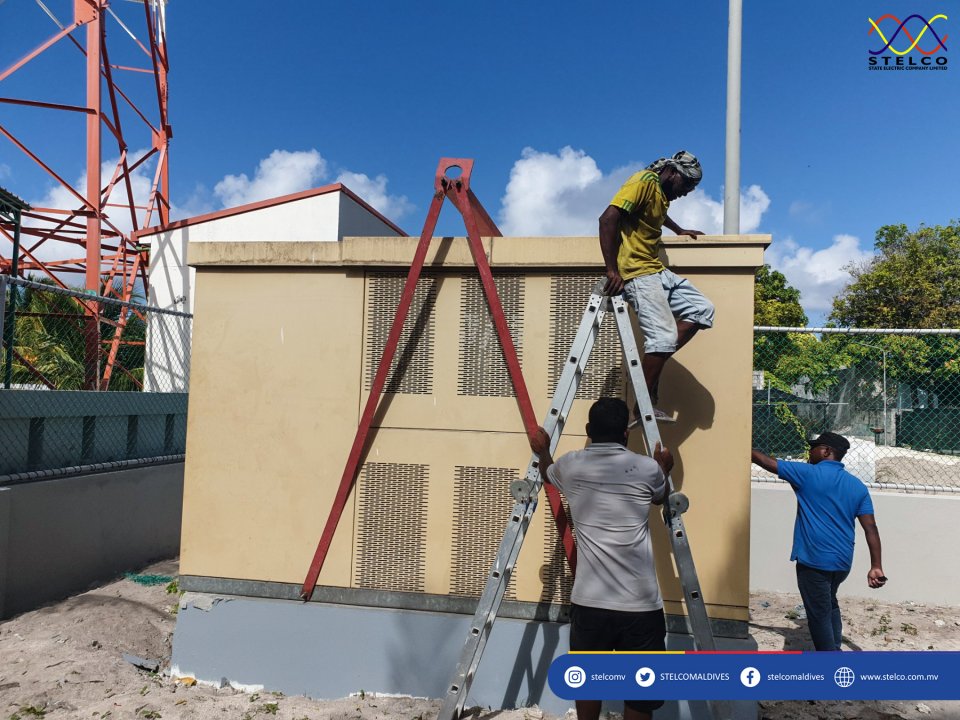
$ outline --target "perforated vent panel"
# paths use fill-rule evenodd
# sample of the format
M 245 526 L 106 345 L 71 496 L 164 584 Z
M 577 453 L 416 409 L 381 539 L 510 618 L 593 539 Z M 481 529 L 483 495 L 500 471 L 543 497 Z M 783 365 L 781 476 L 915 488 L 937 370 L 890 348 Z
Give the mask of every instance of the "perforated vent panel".
M 509 491 L 509 483 L 521 477 L 519 469 L 490 467 L 456 466 L 454 475 L 455 519 L 452 548 L 450 593 L 454 595 L 479 597 L 482 593 L 515 503 Z M 515 583 L 516 569 L 506 589 L 505 598 L 516 599 Z
M 424 272 L 419 279 L 384 389 L 384 393 L 431 394 L 433 389 L 434 343 L 435 325 L 434 311 L 438 285 L 437 276 Z M 405 272 L 371 274 L 368 281 L 367 330 L 365 361 L 365 389 L 371 389 L 407 276 Z
M 551 276 L 551 322 L 550 383 L 549 392 L 551 396 L 565 364 L 591 292 L 598 279 L 597 273 L 564 273 Z M 605 318 L 577 392 L 577 399 L 595 399 L 601 397 L 622 397 L 624 390 L 622 355 L 615 319 L 609 313 Z
M 361 471 L 358 484 L 358 516 L 355 539 L 354 580 L 356 587 L 395 591 L 424 591 L 426 556 L 426 495 L 429 466 L 414 464 L 366 463 Z
M 563 604 L 569 604 L 574 579 L 567 560 L 561 539 L 556 529 L 556 525 L 551 513 L 545 505 L 545 516 L 546 520 L 545 539 L 543 549 L 543 563 L 540 573 L 540 577 L 543 587 L 540 601 Z M 570 516 L 569 505 L 564 497 L 562 503 L 569 519 Z M 574 527 L 573 535 L 576 540 L 576 532 Z
M 458 374 L 458 394 L 470 396 L 489 396 L 512 397 L 514 393 L 496 330 L 479 277 L 469 275 L 463 277 L 461 285 L 461 311 Z M 516 274 L 498 274 L 494 280 L 518 357 L 522 365 L 524 278 Z

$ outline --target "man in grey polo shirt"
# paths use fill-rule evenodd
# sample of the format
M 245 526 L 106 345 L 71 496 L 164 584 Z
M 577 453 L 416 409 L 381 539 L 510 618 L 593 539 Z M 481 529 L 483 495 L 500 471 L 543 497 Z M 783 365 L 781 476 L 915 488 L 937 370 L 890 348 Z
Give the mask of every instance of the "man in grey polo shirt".
M 592 443 L 587 448 L 565 454 L 554 462 L 549 450 L 550 438 L 541 427 L 530 445 L 539 458 L 539 467 L 544 480 L 559 488 L 569 503 L 577 539 L 577 570 L 571 597 L 570 651 L 664 651 L 666 631 L 663 604 L 657 581 L 648 524 L 650 504 L 663 504 L 667 490 L 666 478 L 674 462 L 669 450 L 657 444 L 653 458 L 627 450 L 629 411 L 622 399 L 602 398 L 591 406 L 586 432 Z M 663 701 L 625 701 L 624 720 L 648 720 Z M 601 708 L 600 700 L 576 700 L 578 720 L 598 720 Z

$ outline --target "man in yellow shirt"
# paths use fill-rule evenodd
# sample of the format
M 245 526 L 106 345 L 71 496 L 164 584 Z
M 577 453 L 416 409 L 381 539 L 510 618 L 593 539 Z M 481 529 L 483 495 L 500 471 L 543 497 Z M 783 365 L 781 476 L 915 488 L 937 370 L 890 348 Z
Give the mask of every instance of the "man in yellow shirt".
M 683 229 L 666 215 L 670 202 L 691 192 L 702 178 L 702 171 L 696 156 L 681 150 L 671 158 L 662 158 L 630 177 L 617 193 L 599 220 L 599 240 L 606 268 L 605 293 L 609 295 L 622 293 L 634 309 L 644 338 L 643 370 L 652 401 L 658 403 L 659 379 L 666 360 L 698 332 L 713 325 L 714 308 L 711 302 L 688 281 L 667 269 L 659 258 L 663 225 L 678 235 L 700 236 L 702 231 Z M 657 422 L 675 422 L 674 418 L 655 408 Z

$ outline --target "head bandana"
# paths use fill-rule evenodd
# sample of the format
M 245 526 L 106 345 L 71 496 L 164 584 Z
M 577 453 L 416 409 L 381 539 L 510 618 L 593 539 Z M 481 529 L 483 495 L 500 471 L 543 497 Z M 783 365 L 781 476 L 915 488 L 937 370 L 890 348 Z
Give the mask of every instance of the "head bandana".
M 661 171 L 664 167 L 670 166 L 674 168 L 682 175 L 696 184 L 702 179 L 702 170 L 698 159 L 691 153 L 681 150 L 671 158 L 662 158 L 649 165 L 647 169 L 657 172 Z

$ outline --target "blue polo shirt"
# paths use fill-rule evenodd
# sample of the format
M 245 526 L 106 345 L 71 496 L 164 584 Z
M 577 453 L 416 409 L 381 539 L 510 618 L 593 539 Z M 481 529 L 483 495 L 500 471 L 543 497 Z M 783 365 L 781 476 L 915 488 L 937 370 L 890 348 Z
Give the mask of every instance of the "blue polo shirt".
M 778 475 L 793 487 L 798 502 L 791 559 L 808 566 L 828 571 L 849 570 L 852 564 L 855 539 L 855 519 L 861 515 L 874 514 L 874 509 L 867 487 L 856 477 L 845 470 L 842 463 L 825 459 L 816 464 L 778 460 Z

